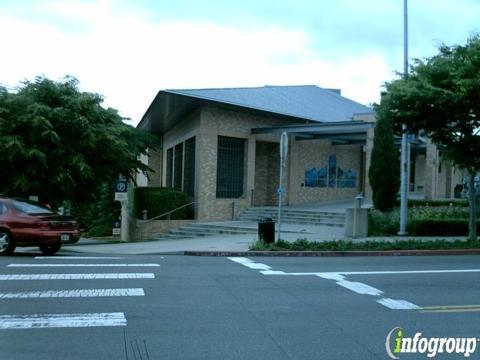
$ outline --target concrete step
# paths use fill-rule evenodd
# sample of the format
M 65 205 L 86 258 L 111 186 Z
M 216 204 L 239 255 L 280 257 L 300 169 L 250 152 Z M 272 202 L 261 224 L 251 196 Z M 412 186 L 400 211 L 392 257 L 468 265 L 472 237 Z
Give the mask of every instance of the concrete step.
M 318 213 L 306 212 L 308 213 L 290 211 L 286 212 L 282 211 L 282 216 L 292 216 L 312 218 L 326 218 L 345 219 L 345 214 L 337 213 Z M 265 216 L 275 216 L 279 213 L 276 211 L 262 211 L 246 210 L 240 215 L 242 216 L 246 215 Z
M 282 216 L 282 223 L 295 224 L 307 225 L 328 226 L 337 226 L 342 227 L 346 224 L 344 222 L 324 221 L 313 221 L 298 219 L 284 219 Z M 245 221 L 251 221 L 255 222 L 260 221 L 263 219 L 251 218 L 243 218 L 240 220 Z
M 296 215 L 286 215 L 282 214 L 282 219 L 302 219 L 314 221 L 339 221 L 344 222 L 346 218 L 342 217 L 320 217 L 322 216 L 315 217 Z M 269 217 L 275 219 L 278 217 L 277 214 L 268 214 L 268 216 L 265 216 L 256 214 L 246 213 L 248 214 L 243 214 L 238 218 L 241 219 L 249 218 L 254 219 L 262 219 L 266 217 Z

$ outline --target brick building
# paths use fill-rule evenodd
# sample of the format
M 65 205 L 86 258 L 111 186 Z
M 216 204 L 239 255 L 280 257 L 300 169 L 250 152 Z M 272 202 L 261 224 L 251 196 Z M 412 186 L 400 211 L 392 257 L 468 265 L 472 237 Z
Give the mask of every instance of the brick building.
M 142 176 L 137 179 L 140 186 L 168 186 L 186 192 L 196 204 L 196 218 L 201 221 L 231 219 L 233 210 L 236 215 L 248 207 L 272 205 L 277 203 L 280 134 L 285 131 L 290 136 L 285 178 L 286 182 L 285 204 L 309 203 L 329 200 L 352 199 L 361 191 L 368 197 L 371 193 L 367 177 L 373 140 L 375 120 L 373 110 L 342 96 L 339 90 L 309 86 L 269 86 L 254 88 L 201 89 L 195 90 L 165 90 L 159 92 L 146 112 L 138 126 L 157 135 L 161 141 L 161 147 L 143 160 L 156 172 L 149 174 L 149 180 Z M 461 181 L 461 173 L 446 162 L 442 162 L 438 150 L 427 140 L 418 139 L 412 142 L 411 153 L 410 189 L 415 196 L 430 198 L 448 198 L 453 196 L 453 188 Z

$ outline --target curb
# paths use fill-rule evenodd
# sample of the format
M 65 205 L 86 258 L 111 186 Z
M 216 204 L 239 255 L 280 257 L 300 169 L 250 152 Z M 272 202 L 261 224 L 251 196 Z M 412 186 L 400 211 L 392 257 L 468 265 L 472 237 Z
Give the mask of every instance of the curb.
M 259 256 L 272 257 L 344 257 L 377 256 L 430 256 L 465 255 L 480 255 L 480 249 L 451 249 L 447 250 L 396 250 L 374 251 L 183 251 L 183 255 L 188 256 L 208 256 L 231 257 Z

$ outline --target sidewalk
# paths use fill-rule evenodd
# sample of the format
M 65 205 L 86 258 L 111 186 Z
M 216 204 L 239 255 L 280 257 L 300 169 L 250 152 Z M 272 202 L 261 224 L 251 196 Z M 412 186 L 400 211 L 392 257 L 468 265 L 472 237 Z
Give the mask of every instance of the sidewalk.
M 257 241 L 258 237 L 256 233 L 251 234 L 231 235 L 220 235 L 181 239 L 140 242 L 122 243 L 107 243 L 84 238 L 80 239 L 79 243 L 70 245 L 63 245 L 62 250 L 77 252 L 91 253 L 114 254 L 169 254 L 182 253 L 185 251 L 248 251 L 249 245 Z M 343 239 L 344 227 L 293 225 L 292 224 L 285 224 L 282 228 L 282 234 L 281 238 L 291 242 L 300 239 L 306 239 L 312 241 L 326 241 Z
M 78 244 L 70 245 L 64 245 L 61 251 L 85 253 L 136 255 L 147 254 L 182 254 L 185 252 L 247 252 L 250 244 L 254 243 L 257 239 L 257 234 L 244 234 L 242 235 L 226 235 L 208 236 L 190 239 L 184 239 L 153 241 L 143 242 L 121 243 L 114 243 L 96 242 L 90 239 L 81 239 Z M 399 240 L 412 240 L 429 241 L 440 240 L 451 241 L 460 240 L 465 241 L 466 237 L 400 237 L 375 237 L 354 239 L 353 242 L 376 241 L 387 241 L 391 242 Z M 288 241 L 294 241 L 298 239 L 306 238 L 312 241 L 321 241 L 340 240 L 344 237 L 326 237 L 316 233 L 314 237 L 310 236 L 304 237 L 297 233 L 293 234 L 289 233 L 282 233 L 282 238 Z

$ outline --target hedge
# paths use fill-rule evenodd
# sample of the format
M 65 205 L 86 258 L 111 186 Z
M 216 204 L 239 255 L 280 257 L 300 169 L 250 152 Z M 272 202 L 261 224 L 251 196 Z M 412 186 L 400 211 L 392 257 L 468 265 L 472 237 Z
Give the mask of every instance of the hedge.
M 135 214 L 140 220 L 142 217 L 142 210 L 148 210 L 148 219 L 150 219 L 173 210 L 189 203 L 188 199 L 186 194 L 175 189 L 163 187 L 141 187 L 135 189 Z M 171 219 L 186 219 L 194 217 L 193 216 L 192 212 L 187 206 L 169 215 Z M 168 219 L 166 217 L 161 219 Z
M 410 235 L 423 236 L 467 236 L 469 231 L 468 230 L 468 226 L 469 222 L 468 219 L 415 219 L 410 222 L 408 231 Z M 480 222 L 477 220 L 477 231 L 480 231 Z
M 462 199 L 440 200 L 431 200 L 413 199 L 409 199 L 408 204 L 409 207 L 422 207 L 427 206 L 434 207 L 451 206 L 468 207 L 469 205 L 468 200 L 466 199 Z M 400 202 L 398 202 L 398 206 L 400 206 Z

